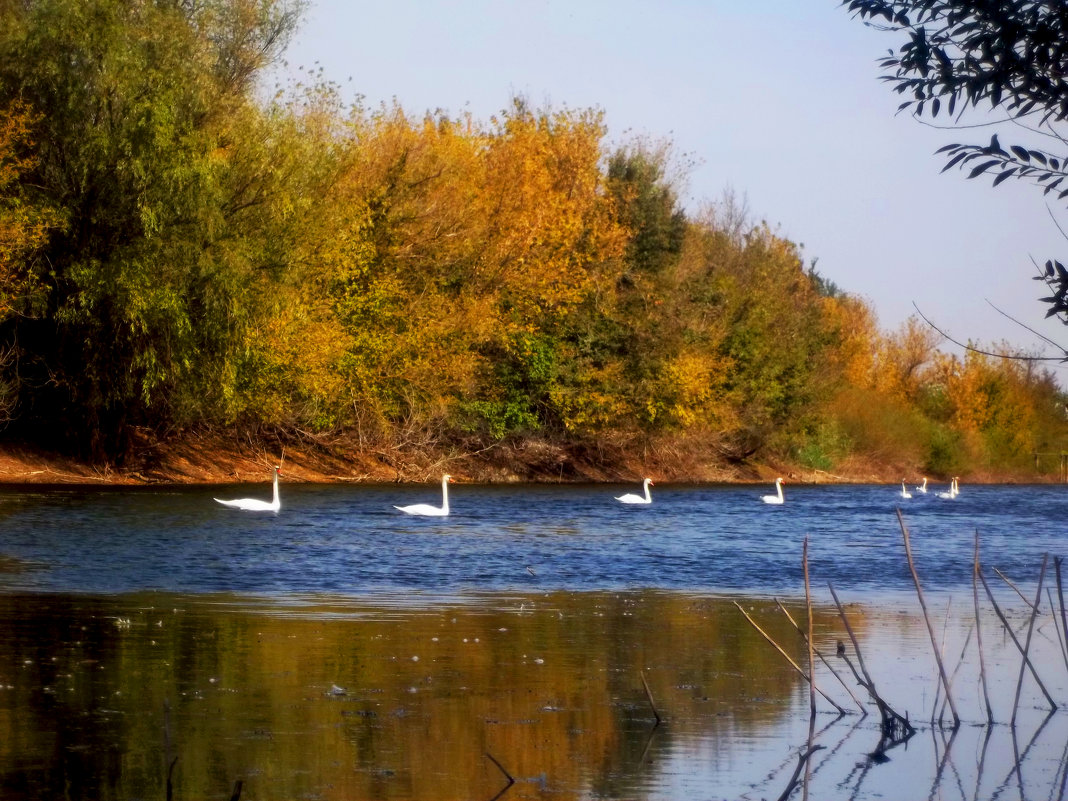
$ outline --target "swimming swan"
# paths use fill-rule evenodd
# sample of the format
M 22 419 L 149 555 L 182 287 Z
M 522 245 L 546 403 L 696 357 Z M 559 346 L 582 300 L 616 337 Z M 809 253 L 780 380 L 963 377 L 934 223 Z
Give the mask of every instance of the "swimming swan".
M 916 490 L 921 493 L 926 494 L 927 492 L 927 486 L 928 480 L 925 476 L 922 480 L 922 485 L 916 487 Z
M 651 504 L 652 500 L 649 487 L 655 483 L 649 478 L 645 478 L 643 482 L 644 496 L 631 493 L 616 497 L 616 500 L 628 504 Z
M 911 493 L 907 490 L 904 479 L 902 479 L 901 486 L 902 487 L 901 492 L 901 497 L 905 499 L 909 499 L 913 497 Z
M 937 497 L 943 499 L 955 499 L 959 493 L 958 480 L 956 476 L 951 479 L 951 484 L 949 490 L 937 493 Z
M 278 478 L 280 474 L 280 467 L 276 466 L 272 468 L 273 474 L 273 500 L 269 502 L 258 499 L 250 498 L 246 498 L 231 500 L 225 500 L 214 498 L 217 502 L 225 506 L 238 509 L 250 511 L 279 511 L 280 507 L 279 489 Z
M 442 506 L 438 507 L 428 504 L 417 504 L 405 506 L 395 506 L 393 507 L 406 514 L 424 516 L 448 516 L 450 512 L 448 496 L 448 483 L 453 480 L 449 474 L 445 474 L 442 478 Z
M 781 477 L 776 479 L 775 486 L 777 491 L 777 495 L 767 495 L 761 496 L 761 499 L 764 503 L 769 504 L 782 505 L 784 502 L 784 497 L 782 487 L 783 480 Z

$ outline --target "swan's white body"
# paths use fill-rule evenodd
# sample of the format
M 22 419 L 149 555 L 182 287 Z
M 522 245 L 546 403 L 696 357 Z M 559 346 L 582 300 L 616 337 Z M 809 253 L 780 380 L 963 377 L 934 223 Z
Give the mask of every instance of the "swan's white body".
M 620 502 L 630 504 L 651 504 L 652 500 L 649 487 L 654 483 L 650 478 L 645 478 L 643 482 L 644 496 L 630 493 L 615 497 Z
M 777 495 L 765 495 L 760 497 L 762 501 L 767 504 L 782 505 L 784 502 L 784 497 L 782 487 L 783 480 L 781 477 L 776 479 L 775 484 Z
M 442 479 L 442 504 L 440 507 L 429 504 L 417 504 L 405 506 L 395 506 L 396 509 L 407 514 L 422 516 L 448 516 L 450 512 L 448 494 L 448 484 L 451 480 L 451 475 L 445 474 Z
M 939 492 L 936 497 L 943 499 L 955 499 L 959 493 L 958 478 L 954 476 L 951 480 L 950 490 L 947 491 Z
M 279 487 L 278 478 L 280 474 L 280 468 L 276 466 L 272 468 L 273 474 L 273 501 L 264 501 L 259 499 L 249 498 L 226 500 L 215 498 L 217 502 L 225 506 L 242 510 L 251 511 L 272 511 L 277 512 L 280 508 Z
M 924 477 L 921 485 L 916 487 L 916 490 L 921 493 L 926 494 L 927 492 L 927 485 L 928 481 L 926 477 Z
M 908 490 L 903 479 L 901 483 L 901 497 L 905 499 L 909 499 L 913 497 L 911 493 Z

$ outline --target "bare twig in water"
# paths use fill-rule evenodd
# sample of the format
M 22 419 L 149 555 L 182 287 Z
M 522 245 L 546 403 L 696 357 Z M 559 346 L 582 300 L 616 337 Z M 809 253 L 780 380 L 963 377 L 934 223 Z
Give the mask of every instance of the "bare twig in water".
M 658 711 L 652 694 L 643 671 L 641 671 L 640 675 L 647 699 L 654 716 L 657 726 L 663 721 Z
M 1056 709 L 1057 705 L 1038 675 L 1036 669 L 1012 629 L 996 601 L 981 569 L 978 572 L 978 576 L 983 585 L 988 597 L 992 604 L 993 608 L 1004 628 L 1023 657 L 1024 663 L 1030 670 L 1036 682 L 1044 694 L 1051 709 Z
M 1036 608 L 1017 586 L 997 568 L 993 567 L 993 571 L 1012 589 L 1014 590 L 1021 599 L 1027 605 L 1029 609 L 1034 609 Z M 1037 613 L 1042 614 L 1040 610 Z
M 968 632 L 956 665 L 950 676 L 950 685 L 952 685 L 964 662 L 967 650 L 975 627 L 971 627 Z M 944 716 L 947 702 L 943 701 L 938 718 L 940 724 Z M 951 741 L 956 732 L 954 731 L 951 737 Z
M 1053 623 L 1062 655 L 1068 666 L 1068 651 L 1066 648 L 1065 640 L 1060 623 L 1057 618 L 1056 612 L 1056 608 L 1050 587 L 1047 585 L 1046 590 L 1047 597 L 1053 618 Z
M 485 752 L 485 756 L 497 767 L 507 780 L 506 785 L 489 801 L 497 801 L 515 784 L 515 780 L 497 759 L 492 756 L 489 752 Z
M 1068 617 L 1066 613 L 1061 572 L 1062 557 L 1055 557 L 1054 562 L 1061 620 L 1061 628 L 1064 633 L 1066 650 L 1065 655 L 1066 668 L 1068 668 Z
M 878 695 L 871 677 L 866 668 L 858 642 L 839 599 L 832 585 L 829 581 L 828 586 L 837 608 L 840 616 L 854 649 L 863 679 L 846 654 L 844 644 L 839 644 L 838 655 L 846 661 L 858 683 L 867 690 L 880 712 L 884 738 L 888 736 L 894 739 L 899 725 L 906 738 L 916 731 L 907 718 L 902 716 L 895 711 Z
M 806 638 L 809 680 L 810 716 L 807 744 L 807 755 L 805 759 L 805 777 L 803 793 L 803 798 L 807 801 L 811 774 L 809 757 L 812 753 L 815 730 L 816 700 L 814 674 L 813 631 L 814 630 L 811 597 L 810 581 L 808 565 L 808 537 L 805 536 L 803 546 L 803 569 L 805 588 L 807 619 L 807 634 Z M 840 715 L 845 713 L 840 708 Z
M 863 717 L 869 713 L 853 692 L 848 684 L 831 664 L 824 656 L 820 650 L 814 648 L 814 653 L 832 673 L 857 705 Z M 807 640 L 807 636 L 794 619 L 790 613 L 777 598 L 775 599 L 777 605 L 801 636 Z
M 913 578 L 922 612 L 928 629 L 934 654 L 944 690 L 952 712 L 954 724 L 953 728 L 958 728 L 960 724 L 960 718 L 953 699 L 948 679 L 937 645 L 934 632 L 931 624 L 919 579 L 912 556 L 908 530 L 900 509 L 898 509 L 897 514 L 904 541 L 908 564 Z
M 1034 628 L 1034 624 L 1041 598 L 1041 592 L 1049 554 L 1044 554 L 1040 570 L 1036 595 L 1030 618 L 1024 650 L 1024 658 L 1027 658 Z M 1010 726 L 1015 727 L 1016 717 L 1023 680 L 1025 673 L 1025 664 L 1022 663 L 1020 669 L 1014 702 L 1013 713 L 1010 722 Z
M 763 630 L 743 608 L 736 600 L 735 605 L 742 613 L 754 628 L 770 643 L 807 682 L 810 681 L 809 675 L 775 642 L 773 638 Z M 817 686 L 816 689 L 842 716 L 847 712 Z
M 982 641 L 978 591 L 978 580 L 980 573 L 979 546 L 979 532 L 976 528 L 975 536 L 973 570 L 973 595 L 977 644 L 979 655 L 980 675 L 989 726 L 994 724 L 994 717 L 989 697 L 985 665 L 985 658 Z

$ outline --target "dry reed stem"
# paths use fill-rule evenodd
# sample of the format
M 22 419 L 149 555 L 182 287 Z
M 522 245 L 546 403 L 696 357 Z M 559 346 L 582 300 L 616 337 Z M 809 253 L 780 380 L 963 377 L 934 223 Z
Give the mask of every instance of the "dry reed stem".
M 1031 613 L 1024 650 L 1024 656 L 1026 661 L 1034 629 L 1034 622 L 1037 616 L 1038 608 L 1041 598 L 1041 591 L 1049 555 L 1044 553 L 1040 571 L 1035 602 Z M 1025 664 L 1021 663 L 1010 726 L 1015 727 L 1016 717 L 1025 671 Z
M 1055 557 L 1054 561 L 1056 581 L 1058 594 L 1061 619 L 1061 629 L 1063 630 L 1065 639 L 1065 657 L 1066 669 L 1068 669 L 1068 617 L 1066 614 L 1063 589 L 1061 571 L 1062 557 Z
M 736 600 L 734 604 L 756 630 L 771 644 L 804 679 L 806 682 L 810 681 L 810 677 L 796 662 L 785 650 L 780 647 L 770 635 L 766 633 L 744 609 Z M 816 690 L 842 715 L 846 714 L 846 711 L 817 686 Z
M 983 585 L 988 597 L 992 604 L 994 610 L 1013 643 L 1023 656 L 1024 663 L 1030 670 L 1036 682 L 1045 696 L 1052 709 L 1056 709 L 1057 705 L 1039 677 L 1036 669 L 1031 662 L 996 601 L 981 569 L 978 576 Z
M 662 721 L 662 719 L 658 711 L 652 694 L 644 674 L 644 671 L 640 671 L 640 676 L 646 695 L 648 701 L 655 718 L 657 727 Z
M 813 620 L 809 571 L 808 564 L 808 538 L 806 534 L 803 544 L 803 569 L 806 601 L 807 623 L 807 637 L 806 635 L 809 679 L 810 718 L 807 745 L 808 756 L 812 754 L 815 729 L 816 704 L 814 673 L 813 633 Z M 805 778 L 803 790 L 803 799 L 807 801 L 811 774 L 811 765 L 807 758 L 805 764 Z M 844 710 L 840 709 L 840 715 L 844 714 Z
M 838 672 L 824 656 L 820 650 L 814 648 L 814 653 L 830 671 L 840 683 L 858 707 L 862 716 L 867 716 L 868 712 L 853 692 L 847 683 Z M 789 612 L 777 598 L 776 603 L 779 608 L 802 637 L 807 639 L 805 632 L 799 626 Z
M 1051 590 L 1047 585 L 1046 590 L 1047 597 L 1053 617 L 1053 622 L 1062 656 L 1066 661 L 1066 665 L 1068 665 L 1068 651 L 1066 648 L 1065 640 L 1060 623 L 1057 618 L 1056 611 L 1057 608 L 1053 599 Z
M 867 690 L 876 704 L 882 717 L 884 733 L 888 730 L 892 731 L 899 722 L 908 735 L 915 731 L 907 717 L 903 717 L 895 711 L 878 695 L 871 677 L 866 668 L 858 642 L 840 601 L 831 583 L 827 583 L 842 621 L 853 646 L 864 679 L 857 672 L 850 661 L 844 655 L 844 647 L 842 653 L 860 685 Z
M 954 724 L 953 728 L 960 728 L 960 718 L 955 705 L 944 666 L 938 649 L 934 631 L 930 619 L 911 551 L 908 530 L 904 520 L 902 512 L 898 508 L 897 513 L 903 536 L 908 564 L 913 578 L 922 612 L 928 629 L 935 658 L 944 689 L 953 715 Z
M 977 646 L 979 654 L 980 676 L 987 716 L 988 724 L 993 725 L 994 717 L 989 697 L 985 660 L 981 631 L 978 589 L 978 579 L 980 575 L 979 544 L 979 532 L 976 528 L 975 536 L 973 570 L 973 593 Z
M 1015 584 L 996 567 L 992 567 L 992 569 L 1010 588 L 1014 590 L 1021 599 L 1027 605 L 1029 609 L 1037 609 L 1032 603 Z M 1040 609 L 1037 613 L 1041 614 Z

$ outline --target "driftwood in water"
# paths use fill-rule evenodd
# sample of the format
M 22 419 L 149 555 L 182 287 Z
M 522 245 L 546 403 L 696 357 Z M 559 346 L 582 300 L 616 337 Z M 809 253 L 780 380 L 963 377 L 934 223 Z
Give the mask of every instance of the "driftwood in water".
M 734 604 L 750 623 L 787 661 L 807 682 L 811 681 L 809 676 L 783 648 L 776 643 L 774 639 L 757 624 L 755 620 L 751 617 L 736 600 Z M 847 714 L 847 710 L 843 708 L 818 687 L 815 687 L 816 691 L 820 693 L 841 715 Z
M 912 555 L 908 530 L 904 520 L 902 512 L 898 509 L 897 514 L 904 541 L 908 564 L 913 578 L 919 601 L 931 640 L 932 647 L 944 690 L 953 715 L 954 724 L 953 728 L 960 728 L 960 719 L 951 692 L 951 687 L 938 648 L 933 628 L 931 624 L 921 586 Z
M 846 661 L 859 685 L 865 688 L 878 708 L 882 719 L 882 728 L 884 735 L 896 740 L 899 729 L 906 739 L 916 731 L 906 716 L 900 715 L 881 698 L 875 688 L 874 682 L 867 670 L 855 635 L 832 584 L 828 581 L 828 586 L 836 605 L 841 619 L 853 646 L 860 669 L 859 673 L 847 655 L 843 644 L 839 644 L 838 655 Z

